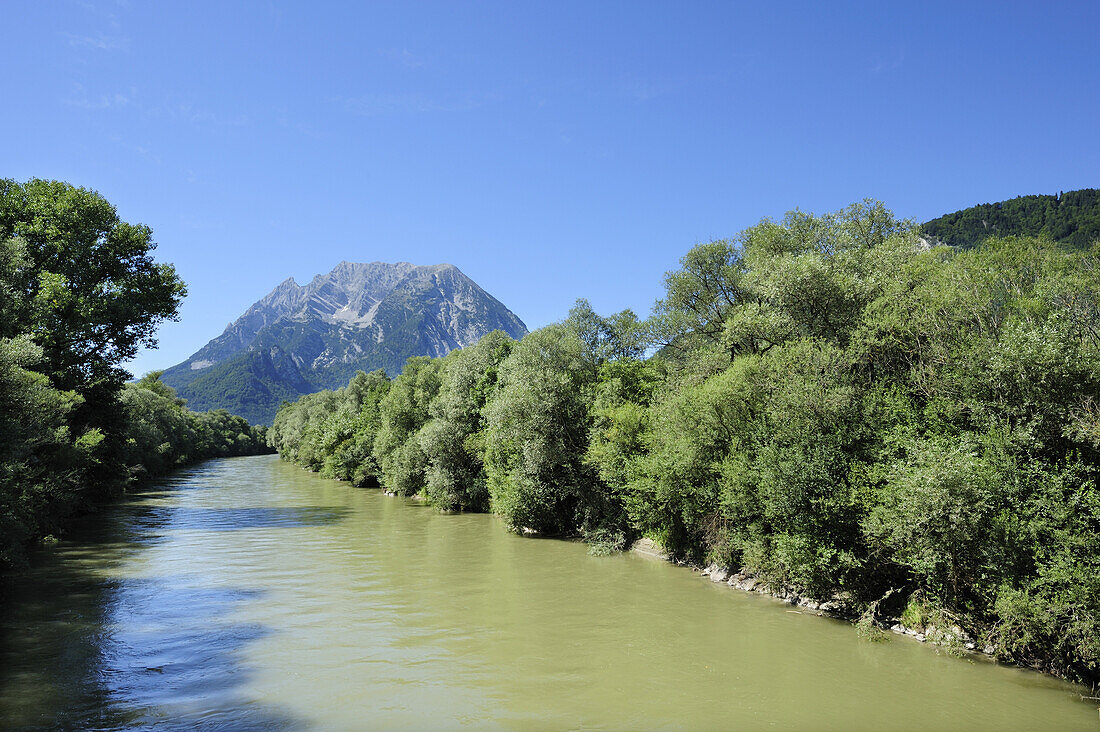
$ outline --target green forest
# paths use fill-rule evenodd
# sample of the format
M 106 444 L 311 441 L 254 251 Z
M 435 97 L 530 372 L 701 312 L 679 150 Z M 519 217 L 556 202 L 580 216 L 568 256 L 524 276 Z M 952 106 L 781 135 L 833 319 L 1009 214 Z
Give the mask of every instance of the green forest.
M 1100 189 L 1082 189 L 1053 195 L 1028 195 L 997 203 L 974 206 L 927 222 L 922 226 L 923 234 L 937 242 L 963 248 L 973 247 L 991 235 L 1003 236 L 1018 235 L 1042 236 L 1077 247 L 1087 247 L 1100 239 Z
M 72 515 L 147 479 L 202 458 L 267 452 L 264 430 L 222 410 L 192 413 L 153 372 L 135 383 L 120 365 L 133 357 L 140 346 L 154 347 L 156 325 L 175 316 L 186 289 L 171 265 L 155 263 L 151 255 L 155 247 L 149 227 L 122 222 L 113 206 L 95 192 L 54 181 L 32 180 L 24 184 L 0 179 L 0 570 L 17 567 L 26 561 L 26 549 L 37 540 L 57 534 Z
M 645 321 L 629 310 L 601 317 L 582 299 L 564 320 L 514 341 L 498 331 L 444 358 L 411 358 L 399 376 L 359 372 L 345 388 L 305 396 L 281 408 L 266 437 L 284 458 L 337 479 L 424 499 L 447 511 L 494 511 L 515 531 L 585 539 L 596 552 L 623 550 L 639 537 L 651 537 L 680 561 L 748 569 L 771 584 L 820 598 L 840 598 L 871 627 L 894 620 L 961 628 L 1005 659 L 1087 682 L 1100 675 L 1100 245 L 1065 247 L 1049 231 L 969 240 L 966 247 L 923 246 L 921 228 L 870 200 L 826 216 L 793 211 L 779 221 L 765 220 L 732 238 L 695 245 L 664 278 L 664 295 Z

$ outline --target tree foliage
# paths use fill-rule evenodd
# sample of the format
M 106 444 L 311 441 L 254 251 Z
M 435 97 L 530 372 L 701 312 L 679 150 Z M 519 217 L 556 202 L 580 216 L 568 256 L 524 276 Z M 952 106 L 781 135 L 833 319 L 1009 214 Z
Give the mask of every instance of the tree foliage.
M 418 437 L 420 447 L 428 462 L 425 491 L 433 502 L 445 510 L 466 510 L 483 511 L 489 509 L 489 493 L 484 457 L 489 422 L 484 409 L 498 389 L 501 364 L 510 356 L 515 342 L 502 331 L 492 331 L 472 347 L 455 352 L 447 360 L 438 395 L 429 405 L 430 420 L 421 430 Z
M 32 180 L 24 184 L 6 180 L 0 182 L 0 239 L 17 242 L 20 265 L 9 272 L 8 290 L 17 296 L 0 325 L 0 336 L 11 337 L 19 333 L 30 333 L 43 352 L 44 369 L 56 386 L 84 393 L 104 384 L 117 389 L 128 375 L 117 365 L 133 357 L 140 346 L 156 346 L 155 329 L 162 320 L 175 318 L 186 289 L 171 265 L 156 263 L 150 253 L 155 249 L 150 228 L 121 221 L 112 205 L 98 194 L 57 181 Z

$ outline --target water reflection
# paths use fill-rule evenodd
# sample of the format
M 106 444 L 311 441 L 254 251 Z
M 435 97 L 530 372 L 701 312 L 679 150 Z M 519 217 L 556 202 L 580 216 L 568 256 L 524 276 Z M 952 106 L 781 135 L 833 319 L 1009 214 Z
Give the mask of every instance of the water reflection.
M 233 521 L 263 527 L 310 525 L 339 519 L 339 512 L 321 509 L 186 511 L 164 502 L 165 492 L 151 490 L 84 520 L 57 548 L 39 553 L 27 574 L 6 580 L 0 588 L 0 729 L 292 729 L 303 725 L 284 710 L 241 700 L 239 691 L 254 673 L 240 661 L 242 648 L 271 632 L 261 624 L 236 620 L 231 616 L 243 605 L 260 600 L 264 592 L 249 588 L 202 586 L 186 575 L 126 576 L 126 569 L 144 553 L 169 541 L 174 527 L 221 529 Z

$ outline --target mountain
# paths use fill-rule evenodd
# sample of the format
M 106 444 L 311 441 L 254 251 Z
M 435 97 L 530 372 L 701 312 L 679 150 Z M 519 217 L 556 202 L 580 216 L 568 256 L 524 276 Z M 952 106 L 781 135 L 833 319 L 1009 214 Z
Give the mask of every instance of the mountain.
M 1078 247 L 1085 247 L 1100 239 L 1100 189 L 1084 189 L 1052 195 L 1028 195 L 997 203 L 978 205 L 934 219 L 922 225 L 924 236 L 931 241 L 963 248 L 975 246 L 990 235 L 1045 235 L 1056 241 Z
M 317 390 L 342 386 L 359 370 L 385 369 L 391 376 L 398 374 L 409 356 L 439 356 L 476 342 L 485 334 L 499 329 L 518 339 L 528 332 L 521 320 L 452 264 L 418 266 L 407 263 L 342 263 L 302 287 L 289 277 L 184 362 L 165 371 L 161 379 L 179 392 L 193 410 L 224 408 L 255 423 L 270 423 L 280 403 Z

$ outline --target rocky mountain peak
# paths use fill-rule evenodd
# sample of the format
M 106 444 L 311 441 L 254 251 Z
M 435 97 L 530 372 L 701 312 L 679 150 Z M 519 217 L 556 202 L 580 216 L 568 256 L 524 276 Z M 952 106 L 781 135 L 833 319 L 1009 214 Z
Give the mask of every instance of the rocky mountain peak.
M 383 368 L 395 376 L 410 355 L 441 356 L 454 349 L 471 345 L 492 330 L 501 330 L 518 339 L 528 331 L 520 319 L 452 264 L 419 266 L 406 262 L 340 262 L 327 273 L 315 275 L 306 285 L 298 285 L 293 277 L 287 278 L 186 361 L 166 371 L 162 378 L 199 409 L 230 406 L 243 416 L 269 421 L 277 404 L 274 393 L 308 393 L 301 384 L 312 384 L 314 390 L 342 385 L 357 370 Z M 257 389 L 262 406 L 224 405 L 206 397 L 211 393 L 228 394 L 231 390 L 217 390 L 212 383 L 238 378 L 245 362 L 255 380 L 280 382 Z M 268 362 L 272 353 L 281 353 L 279 369 Z

